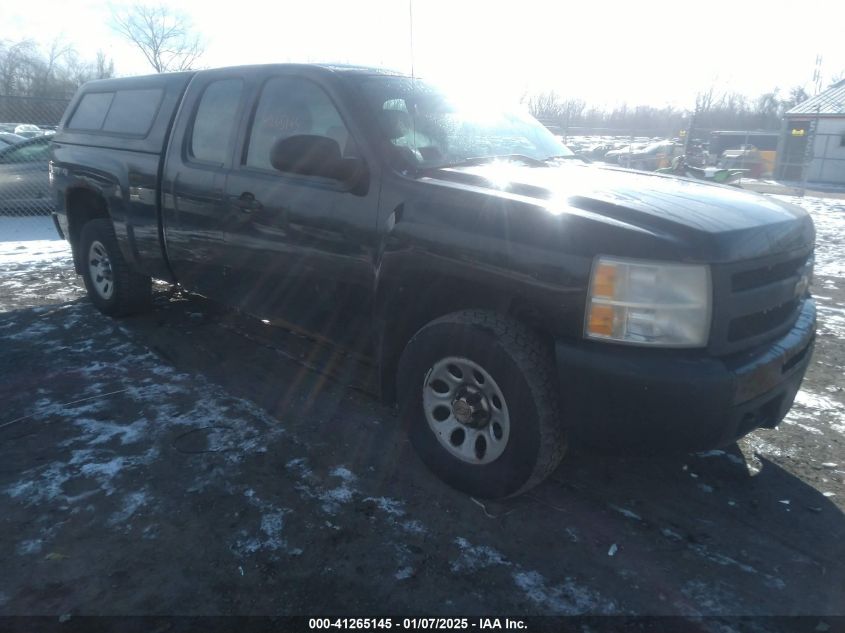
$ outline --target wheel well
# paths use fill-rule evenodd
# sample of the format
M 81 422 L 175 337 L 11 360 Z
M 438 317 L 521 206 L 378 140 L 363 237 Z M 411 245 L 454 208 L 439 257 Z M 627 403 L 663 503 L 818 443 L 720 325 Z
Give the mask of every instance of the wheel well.
M 379 386 L 382 399 L 387 403 L 396 403 L 396 374 L 401 356 L 407 344 L 414 335 L 427 324 L 439 318 L 458 311 L 475 309 L 486 310 L 521 321 L 533 330 L 542 334 L 542 328 L 538 326 L 539 321 L 532 310 L 522 303 L 512 299 L 495 301 L 480 296 L 469 298 L 452 297 L 451 301 L 436 304 L 420 299 L 419 294 L 416 300 L 404 304 L 404 311 L 399 302 L 395 303 L 393 309 L 384 311 L 381 315 L 390 315 L 391 324 L 387 322 L 384 316 L 380 318 L 380 332 L 378 355 L 379 365 Z M 420 309 L 408 310 L 409 306 L 417 305 Z M 398 328 L 395 323 L 401 324 Z M 542 336 L 544 340 L 548 337 Z
M 75 266 L 80 273 L 77 247 L 83 226 L 91 220 L 99 218 L 109 219 L 108 209 L 105 201 L 101 195 L 86 189 L 74 189 L 67 194 L 66 203 L 68 222 L 68 239 L 73 249 Z

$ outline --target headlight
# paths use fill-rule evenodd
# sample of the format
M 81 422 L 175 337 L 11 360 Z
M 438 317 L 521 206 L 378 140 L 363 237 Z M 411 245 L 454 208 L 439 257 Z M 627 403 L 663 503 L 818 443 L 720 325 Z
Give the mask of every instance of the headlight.
M 671 347 L 702 347 L 707 344 L 710 326 L 712 297 L 709 266 L 630 260 L 608 257 L 599 257 L 594 261 L 586 310 L 584 331 L 586 338 L 632 344 Z

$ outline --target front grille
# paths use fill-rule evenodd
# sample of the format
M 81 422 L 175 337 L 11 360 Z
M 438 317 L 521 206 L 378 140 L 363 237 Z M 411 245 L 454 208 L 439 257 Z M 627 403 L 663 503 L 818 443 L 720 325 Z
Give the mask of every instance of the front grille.
M 711 335 L 710 352 L 721 355 L 739 352 L 782 335 L 794 325 L 805 298 L 804 285 L 811 266 L 812 250 L 806 249 L 801 252 L 787 253 L 762 260 L 713 267 L 714 299 L 714 315 Z
M 804 265 L 806 261 L 806 256 L 760 268 L 755 268 L 751 270 L 739 272 L 732 275 L 732 291 L 739 292 L 783 280 L 795 275 Z
M 728 330 L 728 341 L 733 342 L 744 339 L 757 336 L 776 329 L 794 316 L 799 305 L 800 301 L 796 299 L 776 307 L 734 319 L 730 322 Z

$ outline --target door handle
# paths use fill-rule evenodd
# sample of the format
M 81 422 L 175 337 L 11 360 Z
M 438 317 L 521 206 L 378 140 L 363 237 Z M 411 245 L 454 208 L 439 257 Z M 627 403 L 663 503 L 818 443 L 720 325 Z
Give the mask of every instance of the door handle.
M 243 192 L 234 202 L 234 206 L 235 206 L 245 213 L 250 213 L 261 209 L 262 205 L 251 192 Z

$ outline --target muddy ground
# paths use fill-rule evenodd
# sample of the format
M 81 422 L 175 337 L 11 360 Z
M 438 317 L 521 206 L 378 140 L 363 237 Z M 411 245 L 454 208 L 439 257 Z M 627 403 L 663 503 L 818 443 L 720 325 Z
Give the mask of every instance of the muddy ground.
M 222 309 L 201 298 L 170 293 L 167 286 L 158 285 L 152 313 L 115 322 L 97 313 L 84 297 L 63 242 L 18 238 L 0 243 L 0 561 L 0 615 L 125 614 L 452 614 L 845 615 L 845 379 L 845 208 L 840 201 L 801 200 L 814 215 L 820 237 L 815 291 L 821 311 L 816 352 L 795 407 L 778 430 L 758 431 L 728 450 L 660 458 L 608 457 L 576 447 L 549 481 L 524 496 L 504 503 L 483 503 L 448 489 L 424 469 L 397 428 L 395 413 L 364 391 L 370 379 L 367 364 L 309 340 Z

